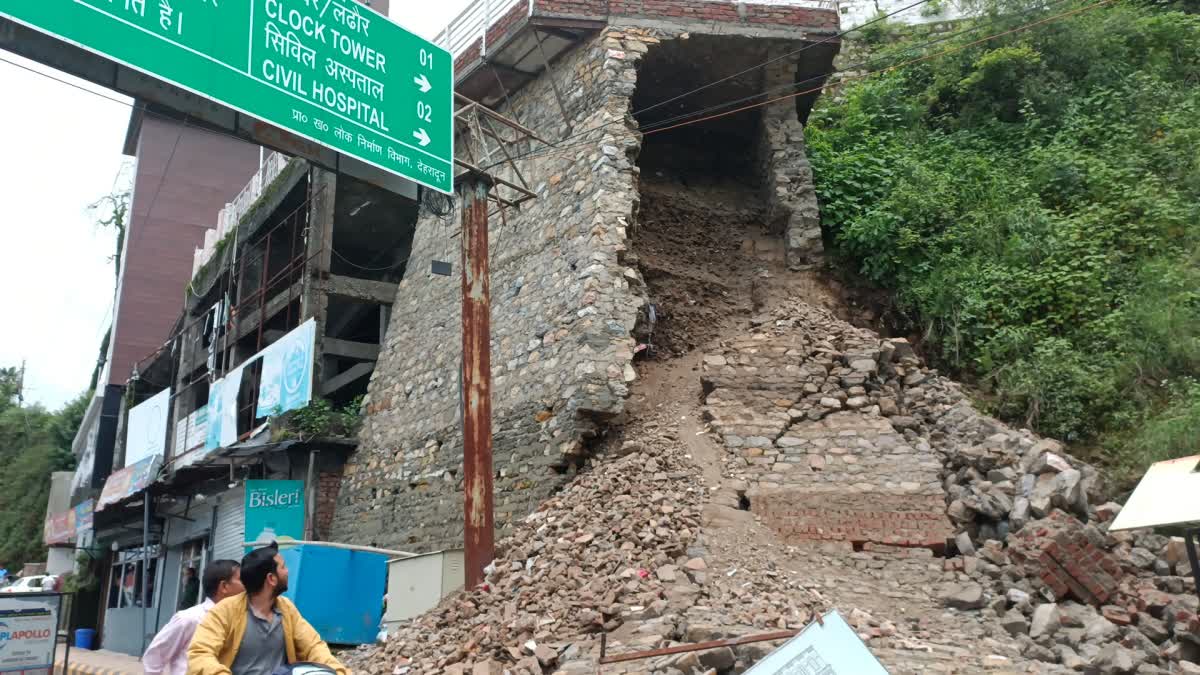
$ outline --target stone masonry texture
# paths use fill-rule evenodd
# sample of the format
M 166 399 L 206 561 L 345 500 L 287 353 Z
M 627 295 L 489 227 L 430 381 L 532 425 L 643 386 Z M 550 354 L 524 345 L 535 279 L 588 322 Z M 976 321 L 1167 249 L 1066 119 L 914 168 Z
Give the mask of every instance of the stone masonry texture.
M 795 320 L 784 320 L 775 330 L 727 342 L 704 357 L 705 410 L 734 457 L 733 472 L 748 479 L 745 493 L 752 510 L 787 541 L 815 540 L 925 547 L 941 550 L 954 531 L 945 513 L 946 495 L 941 482 L 942 460 L 925 439 L 907 438 L 900 430 L 916 423 L 898 414 L 899 392 L 886 385 L 906 354 L 894 344 L 842 323 L 840 333 L 806 335 L 792 329 Z
M 530 142 L 516 149 L 521 176 L 539 196 L 516 210 L 493 211 L 490 228 L 495 519 L 502 535 L 574 476 L 606 422 L 621 413 L 633 379 L 634 333 L 647 301 L 644 282 L 633 261 L 626 259 L 632 228 L 637 227 L 640 135 L 630 111 L 641 59 L 662 42 L 705 32 L 718 35 L 738 30 L 737 26 L 695 23 L 686 12 L 676 27 L 661 19 L 652 26 L 612 24 L 559 59 L 548 71 L 511 96 L 498 110 L 550 140 L 581 133 L 560 150 Z M 426 214 L 419 218 L 407 274 L 399 286 L 385 342 L 371 380 L 359 448 L 346 465 L 330 535 L 338 541 L 420 551 L 462 546 L 462 455 L 459 364 L 461 355 L 458 211 L 445 219 Z M 807 225 L 816 205 L 794 106 L 783 106 L 764 142 L 769 195 L 780 195 L 782 220 Z M 500 152 L 463 132 L 457 152 L 485 165 L 496 162 Z M 742 25 L 755 17 L 776 17 L 773 22 L 814 21 L 810 10 L 798 14 L 788 8 L 762 8 L 730 20 Z M 430 275 L 431 261 L 453 262 L 454 277 Z M 715 11 L 709 2 L 660 3 Z M 497 174 L 515 182 L 520 179 L 505 166 Z M 783 40 L 779 49 L 794 51 L 800 42 Z M 562 94 L 566 118 L 560 109 L 551 79 Z M 770 144 L 797 143 L 791 151 Z M 788 77 L 779 67 L 774 77 Z

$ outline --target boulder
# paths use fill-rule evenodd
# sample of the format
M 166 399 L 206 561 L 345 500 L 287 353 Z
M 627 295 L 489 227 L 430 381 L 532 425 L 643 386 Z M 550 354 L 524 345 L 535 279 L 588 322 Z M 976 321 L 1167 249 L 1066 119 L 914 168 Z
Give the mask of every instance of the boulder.
M 971 556 L 975 555 L 976 551 L 975 547 L 970 537 L 967 532 L 960 532 L 955 538 L 955 543 L 960 554 L 964 556 Z
M 1019 611 L 1011 610 L 1002 617 L 1000 623 L 1002 628 L 1009 634 L 1013 636 L 1027 634 L 1029 630 L 1029 622 Z
M 1077 510 L 1079 503 L 1083 504 L 1086 511 L 1086 501 L 1082 501 L 1082 473 L 1075 469 L 1067 469 L 1060 472 L 1054 480 L 1054 500 L 1056 505 L 1067 510 Z
M 734 652 L 727 647 L 707 651 L 700 654 L 699 661 L 703 667 L 721 672 L 729 670 L 734 666 L 736 659 Z
M 1053 473 L 1061 473 L 1067 471 L 1073 470 L 1071 464 L 1064 458 L 1057 453 L 1047 451 L 1039 455 L 1031 464 L 1026 472 L 1036 475 L 1040 475 L 1048 472 Z
M 1169 565 L 1174 566 L 1183 563 L 1188 563 L 1185 540 L 1181 537 L 1170 537 L 1163 551 L 1163 558 Z
M 1036 640 L 1044 635 L 1052 635 L 1058 631 L 1061 625 L 1061 615 L 1057 603 L 1047 603 L 1036 606 L 1030 624 L 1029 636 Z
M 1052 509 L 1054 496 L 1057 490 L 1056 480 L 1057 476 L 1051 473 L 1046 473 L 1036 479 L 1029 495 L 1030 510 L 1035 518 L 1045 518 Z
M 1165 622 L 1155 618 L 1148 613 L 1142 612 L 1137 615 L 1137 626 L 1139 631 L 1154 643 L 1160 644 L 1168 639 L 1169 635 Z
M 1122 508 L 1121 505 L 1115 502 L 1108 502 L 1097 507 L 1096 508 L 1096 514 L 1098 519 L 1102 522 L 1107 522 L 1113 520 L 1120 512 Z
M 1056 651 L 1059 661 L 1065 668 L 1078 671 L 1086 668 L 1088 664 L 1075 650 L 1066 645 L 1060 645 L 1056 647 Z
M 941 600 L 944 606 L 965 610 L 981 609 L 985 603 L 982 585 L 974 583 L 962 585 L 953 585 L 947 588 L 941 595 Z
M 1102 673 L 1109 674 L 1127 675 L 1136 672 L 1137 668 L 1145 659 L 1144 655 L 1125 648 L 1115 643 L 1109 643 L 1101 648 L 1092 665 Z
M 1018 588 L 1009 588 L 1005 595 L 1009 603 L 1014 606 L 1025 602 L 1030 602 L 1030 594 L 1025 591 Z
M 1087 641 L 1100 644 L 1112 639 L 1118 635 L 1119 631 L 1118 627 L 1113 623 L 1103 616 L 1095 616 L 1089 620 L 1085 626 L 1085 638 Z
M 1128 558 L 1129 562 L 1136 567 L 1142 569 L 1152 569 L 1157 558 L 1151 551 L 1140 547 L 1134 547 L 1129 551 Z

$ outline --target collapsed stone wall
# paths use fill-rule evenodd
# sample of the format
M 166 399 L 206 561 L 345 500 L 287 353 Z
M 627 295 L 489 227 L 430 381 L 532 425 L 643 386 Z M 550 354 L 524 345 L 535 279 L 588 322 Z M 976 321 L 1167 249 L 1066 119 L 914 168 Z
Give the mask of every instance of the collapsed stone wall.
M 954 532 L 946 515 L 946 495 L 941 478 L 943 461 L 928 441 L 909 432 L 917 423 L 908 413 L 903 383 L 918 384 L 924 379 L 910 347 L 902 340 L 887 341 L 852 327 L 815 308 L 799 305 L 763 318 L 756 334 L 724 343 L 704 358 L 705 411 L 730 451 L 727 474 L 738 479 L 752 510 L 787 540 L 812 540 L 916 546 L 942 550 Z
M 500 110 L 546 138 L 562 138 L 569 130 L 595 129 L 593 145 L 564 151 L 531 146 L 518 151 L 535 154 L 519 162 L 521 173 L 538 195 L 517 212 L 493 213 L 490 227 L 495 499 L 496 526 L 502 533 L 567 480 L 599 418 L 619 413 L 632 378 L 633 329 L 642 301 L 639 274 L 621 263 L 637 193 L 634 165 L 639 140 L 625 121 L 636 75 L 632 60 L 613 54 L 602 35 L 575 50 L 518 93 Z M 459 547 L 462 541 L 462 452 L 459 374 L 461 355 L 458 210 L 448 219 L 423 214 L 418 223 L 407 273 L 399 286 L 384 347 L 371 380 L 360 446 L 346 467 L 333 529 L 338 540 L 417 550 Z M 428 272 L 432 260 L 453 262 L 454 277 L 434 276 Z M 550 78 L 565 93 L 566 119 L 561 113 Z
M 780 233 L 784 237 L 787 265 L 794 270 L 819 263 L 824 251 L 813 172 L 806 155 L 803 125 L 796 106 L 789 98 L 782 102 L 765 106 L 760 143 L 761 169 L 769 222 L 773 231 Z M 793 91 L 797 78 L 796 59 L 787 57 L 793 48 L 785 44 L 774 44 L 770 50 L 769 64 L 764 69 L 764 91 L 772 96 Z M 811 89 L 815 84 L 807 82 L 801 88 Z
M 561 148 L 515 148 L 520 175 L 502 166 L 495 171 L 514 183 L 523 178 L 539 196 L 516 211 L 494 212 L 490 229 L 495 501 L 496 529 L 502 534 L 566 482 L 587 459 L 589 446 L 612 416 L 620 414 L 634 378 L 635 331 L 649 299 L 635 256 L 626 256 L 637 220 L 640 170 L 635 163 L 644 144 L 632 106 L 644 55 L 668 41 L 684 42 L 701 33 L 712 39 L 734 39 L 729 26 L 657 20 L 648 24 L 612 19 L 614 23 L 564 56 L 498 109 L 547 139 L 565 139 Z M 432 260 L 459 262 L 458 213 L 448 220 L 425 214 L 418 223 L 405 279 L 400 283 L 385 343 L 371 381 L 360 447 L 346 467 L 332 532 L 339 540 L 420 551 L 462 546 L 462 498 L 459 367 L 461 350 L 459 282 L 428 273 Z M 777 212 L 787 231 L 815 225 L 815 200 L 795 104 L 785 104 L 769 114 L 771 129 L 751 155 L 761 158 L 769 182 L 768 203 L 780 202 Z M 736 39 L 758 41 L 774 55 L 797 51 L 798 40 L 777 37 L 789 31 L 755 26 Z M 780 59 L 753 87 L 776 86 L 796 77 L 797 57 Z M 475 139 L 460 138 L 459 153 L 484 164 L 484 154 Z M 810 21 L 810 14 L 783 14 L 783 20 Z M 719 65 L 706 82 L 726 74 Z M 815 249 L 807 236 L 806 255 Z

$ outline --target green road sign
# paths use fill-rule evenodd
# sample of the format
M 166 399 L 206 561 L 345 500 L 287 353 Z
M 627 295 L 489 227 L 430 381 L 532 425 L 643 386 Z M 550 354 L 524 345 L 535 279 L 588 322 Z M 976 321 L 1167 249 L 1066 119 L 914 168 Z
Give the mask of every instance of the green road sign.
M 452 192 L 453 164 L 453 66 L 449 53 L 409 32 L 354 0 L 0 0 L 0 15 L 49 34 L 291 132 L 441 192 Z

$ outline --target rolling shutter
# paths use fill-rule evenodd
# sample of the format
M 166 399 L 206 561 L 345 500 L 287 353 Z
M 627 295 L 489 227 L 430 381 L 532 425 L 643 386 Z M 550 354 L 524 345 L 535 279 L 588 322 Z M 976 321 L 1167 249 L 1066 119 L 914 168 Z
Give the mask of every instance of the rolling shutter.
M 244 507 L 244 485 L 241 485 L 223 494 L 217 509 L 217 520 L 210 560 L 221 559 L 241 560 L 244 555 L 245 528 Z

